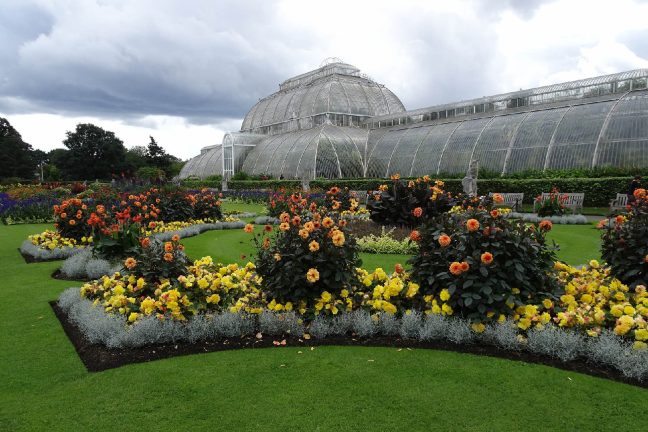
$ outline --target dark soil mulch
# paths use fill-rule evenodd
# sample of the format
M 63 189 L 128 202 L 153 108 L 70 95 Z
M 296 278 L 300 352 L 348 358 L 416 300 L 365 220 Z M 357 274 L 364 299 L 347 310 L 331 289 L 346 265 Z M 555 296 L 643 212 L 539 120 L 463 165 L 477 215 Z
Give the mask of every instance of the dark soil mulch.
M 372 234 L 379 237 L 382 233 L 382 229 L 383 225 L 377 223 L 370 220 L 353 220 L 348 222 L 347 226 L 356 237 L 359 238 Z M 401 241 L 409 237 L 412 230 L 410 228 L 402 227 L 395 227 L 385 226 L 385 231 L 388 232 L 393 229 L 390 235 L 395 239 Z
M 224 339 L 217 341 L 203 341 L 193 344 L 186 342 L 171 344 L 161 344 L 137 348 L 110 349 L 102 345 L 90 343 L 75 325 L 68 320 L 66 315 L 58 306 L 54 300 L 50 305 L 86 368 L 90 372 L 98 372 L 134 363 L 138 363 L 184 355 L 239 349 L 254 349 L 275 347 L 273 342 L 284 338 L 267 336 L 259 339 L 253 336 Z M 374 337 L 369 339 L 350 336 L 340 337 L 329 337 L 317 340 L 306 340 L 291 336 L 285 337 L 288 347 L 335 346 L 354 346 L 432 349 L 488 356 L 549 366 L 625 383 L 639 387 L 648 388 L 648 382 L 641 382 L 625 377 L 616 370 L 591 364 L 583 360 L 564 362 L 548 357 L 521 351 L 509 351 L 485 344 L 458 345 L 448 342 L 437 342 L 429 341 L 421 342 L 394 337 Z
M 56 269 L 51 275 L 53 279 L 82 282 L 87 282 L 91 280 L 92 279 L 86 278 L 71 278 L 66 276 L 62 273 L 60 269 Z

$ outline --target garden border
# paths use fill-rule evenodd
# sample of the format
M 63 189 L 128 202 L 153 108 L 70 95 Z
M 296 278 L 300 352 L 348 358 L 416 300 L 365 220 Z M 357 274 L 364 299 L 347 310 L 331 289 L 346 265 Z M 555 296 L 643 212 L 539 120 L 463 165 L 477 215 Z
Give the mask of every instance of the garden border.
M 624 383 L 643 388 L 648 388 L 648 380 L 643 381 L 626 376 L 619 370 L 607 365 L 597 364 L 581 356 L 564 362 L 558 358 L 523 350 L 505 349 L 483 340 L 475 340 L 474 335 L 470 343 L 455 342 L 448 340 L 421 340 L 405 338 L 400 335 L 362 337 L 354 335 L 328 336 L 307 340 L 284 333 L 280 336 L 274 336 L 264 333 L 262 338 L 257 338 L 253 332 L 237 337 L 226 337 L 216 340 L 181 341 L 132 347 L 109 348 L 99 343 L 91 342 L 58 301 L 50 301 L 50 306 L 82 362 L 89 372 L 98 372 L 131 364 L 146 362 L 178 356 L 238 349 L 270 348 L 275 347 L 277 340 L 286 339 L 286 347 L 307 348 L 318 346 L 356 346 L 416 349 L 430 349 L 486 356 L 548 366 Z

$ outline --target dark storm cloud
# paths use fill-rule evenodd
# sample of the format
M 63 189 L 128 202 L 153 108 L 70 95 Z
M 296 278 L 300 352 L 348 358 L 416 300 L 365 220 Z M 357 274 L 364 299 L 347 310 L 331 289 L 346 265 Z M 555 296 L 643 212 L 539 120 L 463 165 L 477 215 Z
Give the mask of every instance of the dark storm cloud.
M 16 2 L 2 11 L 0 53 L 4 65 L 0 71 L 0 111 L 15 112 L 23 107 L 62 114 L 129 117 L 150 114 L 176 115 L 202 122 L 217 118 L 241 117 L 263 95 L 275 90 L 279 82 L 285 78 L 285 61 L 272 55 L 281 54 L 271 40 L 261 35 L 280 34 L 280 30 L 269 28 L 273 20 L 273 9 L 265 2 L 243 3 L 232 1 L 214 3 L 209 1 L 193 2 L 191 9 L 179 2 L 111 2 L 73 1 L 40 8 L 23 2 Z

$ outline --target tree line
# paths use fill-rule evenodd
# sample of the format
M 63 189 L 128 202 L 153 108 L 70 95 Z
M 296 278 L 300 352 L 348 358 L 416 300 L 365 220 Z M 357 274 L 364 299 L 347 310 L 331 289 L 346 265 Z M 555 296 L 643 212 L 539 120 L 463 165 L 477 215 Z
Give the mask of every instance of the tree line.
M 148 180 L 169 179 L 178 174 L 183 164 L 181 160 L 167 153 L 151 135 L 149 144 L 127 148 L 114 133 L 92 124 L 78 124 L 73 132 L 68 131 L 63 142 L 64 148 L 56 149 L 46 152 L 36 149 L 24 141 L 18 131 L 4 118 L 0 117 L 0 179 L 19 181 L 42 179 L 46 181 L 71 180 L 103 180 L 139 178 Z

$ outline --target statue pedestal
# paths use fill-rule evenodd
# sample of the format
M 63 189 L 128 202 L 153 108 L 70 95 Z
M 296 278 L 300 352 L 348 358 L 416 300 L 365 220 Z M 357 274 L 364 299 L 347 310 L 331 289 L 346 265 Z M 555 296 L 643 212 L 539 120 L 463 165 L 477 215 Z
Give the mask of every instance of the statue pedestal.
M 226 180 L 223 180 L 221 183 L 221 190 L 224 191 L 228 191 L 228 184 Z

